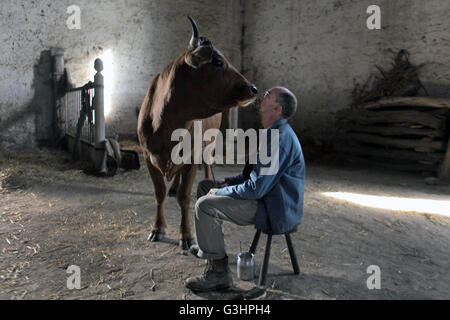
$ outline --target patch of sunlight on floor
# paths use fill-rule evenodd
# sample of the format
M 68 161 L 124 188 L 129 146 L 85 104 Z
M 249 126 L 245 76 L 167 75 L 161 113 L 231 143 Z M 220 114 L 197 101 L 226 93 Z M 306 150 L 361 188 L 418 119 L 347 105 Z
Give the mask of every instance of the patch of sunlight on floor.
M 450 200 L 433 200 L 429 199 L 407 198 L 383 196 L 379 196 L 353 193 L 339 192 L 324 192 L 323 195 L 337 199 L 344 200 L 364 206 L 375 208 L 399 211 L 410 211 L 434 214 L 438 214 L 450 217 Z

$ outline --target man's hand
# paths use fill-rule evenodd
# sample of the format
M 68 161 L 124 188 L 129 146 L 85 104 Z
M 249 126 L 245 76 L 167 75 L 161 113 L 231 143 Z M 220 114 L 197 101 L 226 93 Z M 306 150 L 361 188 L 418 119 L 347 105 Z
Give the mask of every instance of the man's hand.
M 215 195 L 215 194 L 218 189 L 217 188 L 213 188 L 209 190 L 211 191 L 208 192 L 208 195 Z

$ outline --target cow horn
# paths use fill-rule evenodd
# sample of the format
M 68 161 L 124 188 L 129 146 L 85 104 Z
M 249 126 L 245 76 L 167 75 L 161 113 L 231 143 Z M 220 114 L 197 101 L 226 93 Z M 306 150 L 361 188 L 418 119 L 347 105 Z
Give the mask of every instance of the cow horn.
M 194 49 L 198 46 L 199 36 L 199 32 L 198 27 L 195 21 L 189 16 L 186 17 L 190 20 L 190 21 L 192 25 L 192 37 L 189 44 L 189 49 Z

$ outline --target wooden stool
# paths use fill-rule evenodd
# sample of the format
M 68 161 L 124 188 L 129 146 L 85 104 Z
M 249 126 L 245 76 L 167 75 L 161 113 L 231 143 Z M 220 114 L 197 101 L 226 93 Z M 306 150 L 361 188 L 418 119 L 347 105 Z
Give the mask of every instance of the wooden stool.
M 268 269 L 270 254 L 272 238 L 273 235 L 285 235 L 286 240 L 291 260 L 294 272 L 297 276 L 300 272 L 300 271 L 295 251 L 293 247 L 291 239 L 290 234 L 297 231 L 297 225 L 293 229 L 285 233 L 280 234 L 269 231 L 268 232 L 264 231 L 265 234 L 267 234 L 267 241 L 265 250 L 263 264 L 259 276 L 259 281 L 258 285 L 263 286 L 266 282 L 266 277 Z M 249 251 L 254 255 L 257 247 L 262 230 L 257 230 L 251 246 Z

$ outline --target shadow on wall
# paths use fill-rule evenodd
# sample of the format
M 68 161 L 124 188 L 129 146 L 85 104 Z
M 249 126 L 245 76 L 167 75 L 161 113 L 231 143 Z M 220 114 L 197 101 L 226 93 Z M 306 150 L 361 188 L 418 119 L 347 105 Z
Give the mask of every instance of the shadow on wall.
M 34 137 L 34 141 L 27 141 L 25 145 L 21 145 L 20 147 L 32 146 L 36 145 L 42 147 L 51 145 L 53 131 L 52 128 L 52 110 L 53 106 L 52 99 L 52 59 L 49 49 L 41 52 L 39 60 L 35 65 L 33 69 L 33 82 L 32 87 L 34 90 L 34 95 L 29 105 L 21 109 L 8 112 L 5 118 L 0 119 L 0 135 L 3 136 L 2 140 L 12 145 L 18 143 L 18 141 L 25 140 L 30 137 Z M 34 128 L 27 128 L 26 124 L 29 119 L 34 119 Z M 25 130 L 21 130 L 21 127 L 25 127 Z

